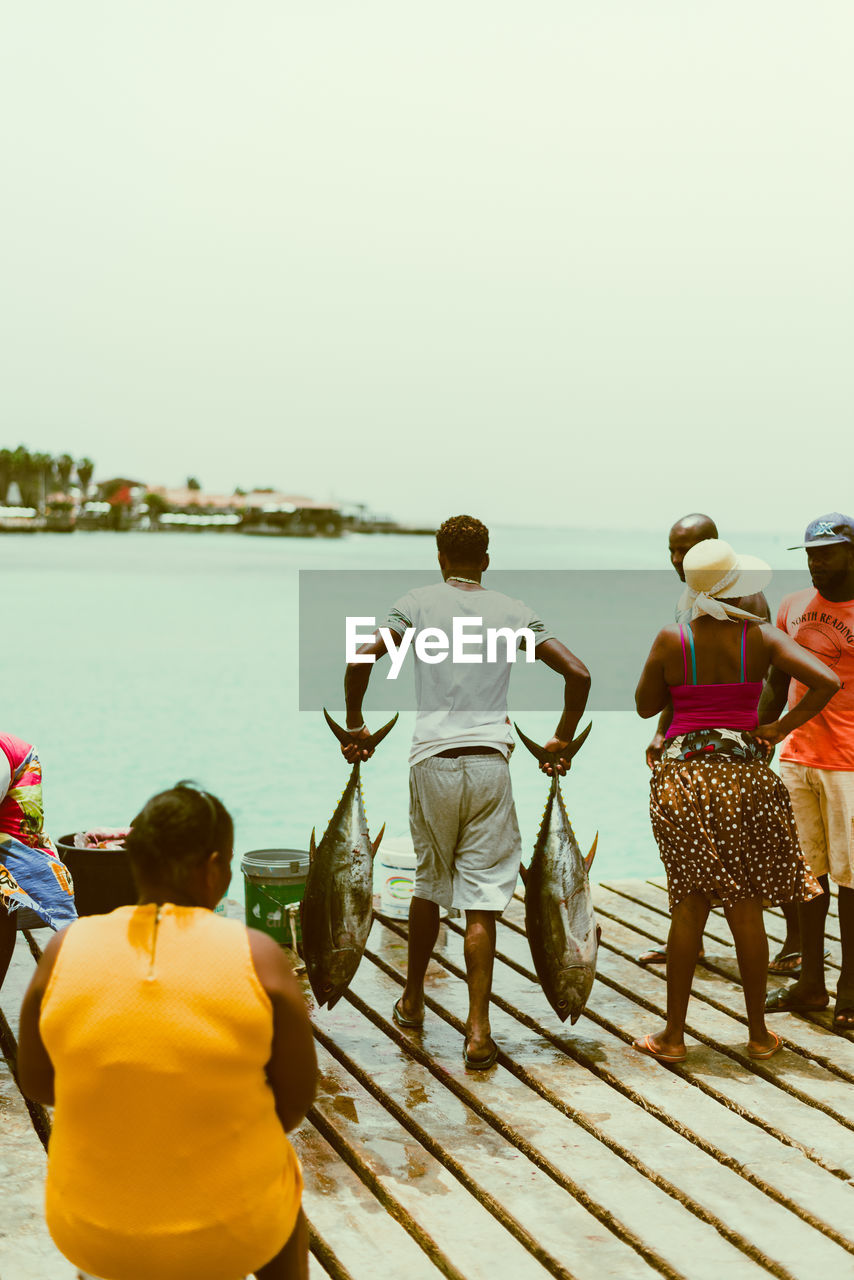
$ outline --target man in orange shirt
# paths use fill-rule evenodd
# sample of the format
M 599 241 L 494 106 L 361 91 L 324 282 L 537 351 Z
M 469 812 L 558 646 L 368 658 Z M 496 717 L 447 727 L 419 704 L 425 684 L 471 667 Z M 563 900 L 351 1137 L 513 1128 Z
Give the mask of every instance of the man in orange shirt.
M 825 1008 L 829 1002 L 824 976 L 824 933 L 829 900 L 829 876 L 839 887 L 838 905 L 842 955 L 833 1024 L 839 1030 L 854 1030 L 854 519 L 834 511 L 809 523 L 804 540 L 812 588 L 786 596 L 780 607 L 776 625 L 825 662 L 842 679 L 842 688 L 816 717 L 791 733 L 780 749 L 780 775 L 789 790 L 803 852 L 825 893 L 799 906 L 802 957 L 802 975 L 791 987 L 770 994 L 765 1007 L 770 1011 L 807 1011 Z M 759 708 L 760 724 L 776 719 L 785 704 L 796 704 L 805 692 L 803 685 L 772 668 Z

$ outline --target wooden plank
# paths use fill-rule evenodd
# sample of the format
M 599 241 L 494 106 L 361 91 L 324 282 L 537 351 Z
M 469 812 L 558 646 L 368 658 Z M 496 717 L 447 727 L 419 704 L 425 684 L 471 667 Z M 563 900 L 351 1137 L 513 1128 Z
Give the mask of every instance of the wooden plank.
M 827 946 L 831 953 L 826 962 L 827 968 L 826 973 L 830 1002 L 825 1010 L 789 1015 L 801 1022 L 823 1027 L 835 1036 L 854 1041 L 854 1032 L 843 1032 L 833 1027 L 833 998 L 835 994 L 835 977 L 840 967 L 841 955 L 838 944 L 827 938 Z M 667 900 L 660 886 L 642 882 L 623 881 L 615 882 L 608 881 L 608 888 L 618 885 L 613 891 L 635 903 L 647 898 L 652 900 L 651 910 L 660 910 L 663 914 L 667 912 Z M 774 923 L 775 917 L 766 912 L 765 918 L 769 941 L 783 943 L 784 929 L 780 922 Z M 707 929 L 704 938 L 707 949 L 711 949 L 709 938 L 719 938 L 720 931 L 728 928 L 722 916 L 717 924 L 718 918 L 714 913 L 710 918 L 713 922 Z M 768 976 L 771 988 L 787 985 L 787 980 L 772 974 Z M 639 951 L 649 949 L 649 943 L 645 941 L 639 945 Z
M 621 885 L 618 889 L 604 884 L 592 886 L 594 901 L 606 915 L 615 916 L 633 927 L 648 939 L 642 950 L 648 950 L 653 946 L 665 947 L 670 924 L 670 916 L 666 899 L 657 888 L 638 882 L 633 889 Z M 724 916 L 711 911 L 703 937 L 704 950 L 709 954 L 734 953 L 732 937 Z M 783 941 L 785 931 L 777 917 L 770 913 L 765 913 L 766 932 L 772 953 Z M 828 938 L 828 968 L 840 969 L 841 958 L 839 944 Z
M 316 1127 L 307 1119 L 290 1138 L 302 1164 L 305 1183 L 304 1207 L 312 1236 L 312 1270 L 320 1276 L 342 1274 L 354 1280 L 377 1280 L 377 1258 L 394 1259 L 395 1268 L 409 1280 L 436 1280 L 438 1273 L 429 1257 L 330 1145 Z
M 767 1070 L 776 1059 L 756 1065 L 744 1052 L 744 1028 L 710 1006 L 694 1002 L 689 1007 L 688 1060 L 675 1069 L 753 1117 L 756 1122 L 777 1133 L 788 1134 L 831 1171 L 848 1164 L 847 1176 L 854 1176 L 854 1149 L 840 1142 L 840 1130 L 836 1115 L 819 1105 L 812 1096 L 780 1088 L 780 1077 Z M 599 949 L 598 976 L 585 1015 L 612 1024 L 609 1012 L 614 995 L 626 996 L 632 1016 L 624 1024 L 613 1023 L 628 1040 L 650 1030 L 650 1011 L 655 1019 L 665 1017 L 665 983 L 647 970 L 623 960 L 604 946 Z M 499 950 L 514 964 L 519 964 L 531 978 L 535 978 L 526 939 L 512 929 L 502 929 Z M 837 1076 L 831 1079 L 835 1102 L 848 1106 L 849 1084 Z M 796 1083 L 803 1083 L 801 1072 L 817 1067 L 798 1055 L 794 1065 Z M 625 1011 L 619 1001 L 616 1008 Z
M 835 885 L 831 881 L 831 891 L 826 922 L 826 933 L 829 941 L 838 943 L 840 937 L 838 923 L 838 892 Z M 769 938 L 782 940 L 785 936 L 785 922 L 781 910 L 777 907 L 765 911 Z M 665 895 L 666 906 L 666 880 L 640 881 L 619 881 L 608 879 L 608 886 L 616 888 L 625 886 L 629 892 L 643 884 L 649 885 Z M 722 908 L 716 906 L 711 913 L 723 923 L 725 918 Z
M 444 1273 L 465 1280 L 490 1280 L 505 1266 L 518 1280 L 543 1280 L 549 1275 L 568 1276 L 562 1266 L 548 1271 L 485 1205 L 492 1193 L 483 1188 L 480 1196 L 471 1193 L 459 1180 L 450 1151 L 444 1161 L 423 1146 L 401 1122 L 366 1089 L 365 1084 L 337 1062 L 322 1045 L 317 1046 L 321 1074 L 320 1090 L 311 1115 L 314 1125 L 323 1125 L 325 1138 L 348 1153 L 348 1160 L 399 1220 L 407 1222 Z M 364 1034 L 364 1020 L 342 1001 L 329 1018 L 330 1025 L 355 1022 L 357 1037 Z M 390 1044 L 386 1052 L 397 1064 L 406 1083 L 406 1055 Z M 473 1134 L 464 1152 L 467 1169 L 473 1159 L 477 1166 L 478 1141 Z M 445 1119 L 442 1108 L 432 1108 L 432 1124 L 443 1130 Z
M 598 1028 L 596 1040 L 585 1035 L 586 1054 L 595 1054 L 596 1075 L 582 1062 L 568 1058 L 552 1034 L 546 1044 L 521 1023 L 520 1012 L 512 1007 L 493 1011 L 493 1029 L 514 1070 L 550 1096 L 571 1099 L 573 1115 L 644 1163 L 656 1152 L 655 1171 L 687 1192 L 704 1213 L 722 1218 L 730 1228 L 742 1227 L 743 1238 L 776 1256 L 780 1265 L 806 1277 L 810 1275 L 819 1251 L 829 1266 L 845 1266 L 852 1260 L 777 1200 L 799 1196 L 791 1205 L 827 1231 L 838 1235 L 838 1225 L 854 1212 L 854 1192 L 850 1186 L 812 1164 L 800 1151 L 781 1146 L 775 1139 L 724 1109 L 664 1069 Z M 431 972 L 430 998 L 439 1013 L 461 1025 L 466 1011 L 465 983 Z M 522 976 L 498 965 L 495 990 L 505 996 L 506 979 L 517 979 L 515 997 L 529 1009 L 531 991 L 517 991 Z M 462 943 L 452 928 L 442 940 L 441 956 L 462 969 Z M 377 959 L 402 975 L 406 965 L 401 946 L 384 943 Z M 678 1125 L 661 1123 L 674 1110 L 692 1124 L 704 1122 L 712 1136 L 710 1143 Z M 516 1118 L 530 1107 L 505 1099 L 500 1112 Z M 538 1142 L 553 1142 L 553 1124 L 537 1123 Z M 567 1047 L 572 1036 L 549 1010 L 548 1018 Z M 760 1175 L 741 1176 L 747 1162 L 771 1175 L 762 1187 Z M 664 1097 L 654 1103 L 649 1086 L 657 1080 L 665 1083 Z M 613 1087 L 628 1076 L 643 1092 Z M 435 1052 L 436 1022 L 429 1017 L 430 1052 Z M 717 1144 L 728 1139 L 733 1153 L 728 1156 Z M 603 1050 L 609 1067 L 602 1072 Z M 786 1241 L 785 1253 L 781 1248 L 781 1231 Z M 595 1167 L 589 1158 L 584 1169 Z
M 849 1178 L 854 1177 L 854 1151 L 846 1162 L 840 1149 L 840 1128 L 834 1117 L 778 1088 L 774 1082 L 752 1072 L 713 1046 L 696 1041 L 690 1034 L 686 1038 L 690 1056 L 683 1065 L 664 1069 L 654 1064 L 661 1073 L 680 1075 L 782 1140 L 791 1140 L 823 1167 Z M 587 1041 L 591 1064 L 596 1064 L 595 1051 L 600 1042 L 600 1027 L 612 1029 L 627 1042 L 649 1030 L 651 1001 L 631 990 L 613 988 L 600 973 L 581 1021 L 573 1030 L 573 1046 L 584 1033 L 579 1028 L 591 1023 Z M 539 1026 L 553 1016 L 536 981 L 526 938 L 514 930 L 502 928 L 499 934 L 499 956 L 522 973 L 530 985 L 526 1006 L 523 998 L 518 1007 L 532 1010 Z M 606 948 L 600 948 L 600 971 L 610 959 Z M 638 983 L 650 980 L 642 977 L 644 970 L 638 971 Z M 509 974 L 502 978 L 504 985 L 513 981 Z M 646 1061 L 633 1050 L 633 1059 Z
M 854 1041 L 832 1029 L 832 1008 L 821 1015 L 804 1018 L 789 1018 L 783 1024 L 779 1016 L 769 1017 L 769 1023 L 779 1033 L 784 1034 L 786 1041 L 836 1072 L 845 1075 L 854 1083 Z M 721 953 L 710 949 L 695 971 L 692 989 L 694 995 L 724 1010 L 746 1024 L 746 1017 L 737 962 L 733 947 Z M 644 946 L 643 941 L 627 943 L 619 929 L 630 928 L 641 940 L 646 933 L 647 919 L 645 909 L 597 885 L 594 901 L 601 915 L 604 943 L 633 963 Z M 769 986 L 771 990 L 788 985 L 788 980 L 769 974 Z M 666 981 L 665 966 L 650 966 L 650 971 L 662 981 Z M 621 922 L 617 916 L 625 903 L 630 909 L 623 912 L 625 919 Z
M 334 1280 L 333 1272 L 328 1271 L 314 1253 L 310 1252 L 309 1257 L 309 1280 Z M 343 1271 L 339 1271 L 337 1275 L 343 1279 Z
M 807 1063 L 790 1060 L 789 1066 L 798 1068 L 798 1073 L 814 1071 L 811 1063 L 820 1064 L 823 1069 L 854 1083 L 854 1041 L 832 1030 L 829 1024 L 832 1014 L 825 1013 L 826 1024 L 792 1015 L 769 1017 L 769 1024 L 784 1037 L 785 1043 L 807 1057 Z M 693 997 L 703 1001 L 707 1006 L 726 1013 L 745 1027 L 744 1037 L 746 1043 L 746 1015 L 736 961 L 716 961 L 711 958 L 696 968 L 692 988 Z M 642 938 L 633 929 L 610 918 L 602 950 L 611 950 L 639 970 L 635 959 Z M 657 999 L 666 1000 L 666 975 L 662 965 L 646 969 L 645 990 L 651 990 L 647 978 L 662 985 Z M 837 1088 L 838 1102 L 846 1102 L 845 1094 L 850 1095 L 850 1105 L 843 1108 L 840 1114 L 854 1125 L 854 1091 Z M 785 1054 L 779 1054 L 766 1064 L 768 1068 L 777 1067 L 786 1060 Z M 786 986 L 785 979 L 776 978 L 770 986 Z M 697 1020 L 700 1015 L 689 1008 L 689 1015 Z M 825 1098 L 826 1105 L 834 1105 L 829 1098 Z
M 19 1091 L 8 1062 L 0 1057 L 0 1128 L 2 1135 L 0 1146 L 0 1180 L 3 1210 L 0 1220 L 0 1274 L 4 1280 L 71 1280 L 78 1272 L 57 1250 L 50 1237 L 44 1220 L 44 1185 L 46 1173 L 46 1152 L 32 1125 L 29 1113 Z
M 560 1258 L 568 1239 L 584 1239 L 585 1253 L 566 1257 L 574 1275 L 594 1278 L 602 1274 L 649 1275 L 650 1267 L 621 1240 L 634 1241 L 635 1248 L 647 1246 L 651 1260 L 678 1274 L 681 1243 L 689 1236 L 701 1243 L 704 1261 L 697 1275 L 715 1275 L 715 1267 L 743 1265 L 744 1256 L 683 1207 L 682 1202 L 645 1177 L 558 1106 L 556 1093 L 546 1099 L 524 1079 L 500 1066 L 481 1078 L 466 1071 L 462 1062 L 462 1032 L 446 1022 L 431 1018 L 429 1042 L 426 1034 L 418 1040 L 427 1051 L 407 1066 L 405 1085 L 398 1065 L 382 1045 L 392 1035 L 405 1048 L 413 1042 L 387 1020 L 377 1029 L 375 1046 L 364 1047 L 364 1030 L 354 1021 L 351 1034 L 352 1044 L 372 1065 L 373 1080 L 398 1099 L 415 1077 L 423 1103 L 441 1108 L 440 1140 L 453 1151 L 464 1153 L 466 1170 L 474 1173 L 484 1158 L 506 1161 L 510 1179 L 505 1190 L 499 1186 L 494 1169 L 488 1184 L 521 1218 L 537 1240 Z M 400 984 L 380 970 L 362 966 L 351 987 L 361 1009 L 390 1009 L 400 993 Z M 460 1111 L 460 1126 L 454 1122 L 459 1111 L 444 1093 L 450 1084 L 456 1096 L 486 1122 L 480 1127 L 471 1115 Z M 458 979 L 441 984 L 442 1000 L 461 987 Z M 583 1197 L 595 1214 L 583 1211 L 573 1196 Z M 343 1033 L 336 1029 L 336 1041 L 343 1046 Z M 547 1171 L 548 1177 L 539 1176 L 538 1165 Z
M 620 896 L 628 903 L 642 904 L 658 915 L 664 923 L 664 937 L 669 927 L 670 917 L 666 892 L 660 886 L 641 881 L 610 881 L 594 887 L 594 893 L 600 889 L 607 890 Z M 717 946 L 732 945 L 731 935 L 723 913 L 715 910 L 710 913 L 704 938 L 707 948 L 710 940 Z M 767 936 L 772 947 L 781 945 L 785 938 L 785 923 L 780 913 L 765 911 L 764 916 Z M 827 949 L 831 952 L 827 963 L 829 969 L 838 970 L 841 964 L 841 953 L 838 938 L 827 937 Z
M 736 1018 L 704 1001 L 694 1000 L 689 1006 L 686 1028 L 695 1038 L 724 1049 L 728 1055 L 749 1070 L 775 1082 L 814 1106 L 822 1107 L 842 1123 L 854 1128 L 854 1093 L 847 1079 L 829 1070 L 811 1058 L 787 1048 L 766 1062 L 757 1063 L 747 1055 L 745 1028 Z M 632 955 L 642 939 L 626 927 L 610 922 L 609 927 L 610 944 L 601 946 L 598 963 L 599 972 L 623 992 L 635 998 L 642 995 L 643 1001 L 652 1012 L 665 1018 L 666 984 L 664 976 L 624 958 L 611 948 L 618 947 Z M 787 1047 L 805 1032 L 800 1019 L 790 1017 L 784 1020 L 778 1019 Z

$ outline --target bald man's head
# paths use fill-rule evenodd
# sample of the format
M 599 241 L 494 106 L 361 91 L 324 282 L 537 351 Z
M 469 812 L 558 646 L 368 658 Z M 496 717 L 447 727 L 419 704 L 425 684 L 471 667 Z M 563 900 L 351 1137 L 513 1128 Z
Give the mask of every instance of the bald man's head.
M 718 538 L 717 528 L 710 516 L 700 513 L 691 513 L 679 519 L 671 528 L 669 534 L 669 549 L 671 562 L 680 579 L 684 582 L 685 578 L 682 563 L 685 555 L 692 547 L 705 540 Z

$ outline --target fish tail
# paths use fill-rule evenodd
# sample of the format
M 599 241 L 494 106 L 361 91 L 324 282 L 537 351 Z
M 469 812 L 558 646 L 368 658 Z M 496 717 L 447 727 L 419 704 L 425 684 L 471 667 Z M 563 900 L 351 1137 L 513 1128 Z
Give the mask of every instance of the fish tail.
M 526 736 L 514 721 L 514 727 L 521 741 L 537 760 L 539 764 L 555 764 L 559 760 L 568 761 L 573 758 L 585 741 L 592 727 L 592 722 L 564 749 L 559 752 L 549 752 Z
M 367 738 L 357 737 L 335 722 L 324 708 L 323 713 L 328 725 L 342 746 L 355 745 L 361 750 L 374 750 L 379 743 L 384 739 L 394 726 L 398 718 L 399 712 L 386 724 Z

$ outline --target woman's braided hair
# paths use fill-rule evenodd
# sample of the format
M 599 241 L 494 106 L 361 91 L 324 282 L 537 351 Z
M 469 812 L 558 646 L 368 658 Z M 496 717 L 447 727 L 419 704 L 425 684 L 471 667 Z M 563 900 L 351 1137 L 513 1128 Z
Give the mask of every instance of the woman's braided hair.
M 452 564 L 474 565 L 480 562 L 487 553 L 490 532 L 482 522 L 468 515 L 460 515 L 448 519 L 441 525 L 436 534 L 437 548 Z
M 219 799 L 186 779 L 169 789 L 153 796 L 133 820 L 126 841 L 126 848 L 136 871 L 177 887 L 188 871 L 204 862 L 214 851 L 229 852 L 233 844 L 233 823 L 230 815 Z

